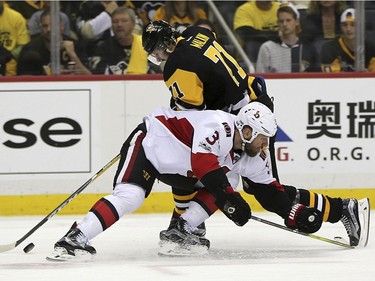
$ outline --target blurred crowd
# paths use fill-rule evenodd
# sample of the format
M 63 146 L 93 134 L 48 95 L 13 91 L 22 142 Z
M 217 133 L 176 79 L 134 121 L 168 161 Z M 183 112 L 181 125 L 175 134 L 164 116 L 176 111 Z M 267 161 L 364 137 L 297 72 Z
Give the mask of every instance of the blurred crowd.
M 164 20 L 181 32 L 191 25 L 200 25 L 206 27 L 215 33 L 221 44 L 241 62 L 242 60 L 229 36 L 224 31 L 222 24 L 211 11 L 207 1 L 59 1 L 60 16 L 58 28 L 52 28 L 51 1 L 28 1 L 0 1 L 0 76 L 31 75 L 51 75 L 51 35 L 53 30 L 58 30 L 60 34 L 60 74 L 67 75 L 100 74 L 117 75 L 162 73 L 162 66 L 155 65 L 148 60 L 148 55 L 142 48 L 142 33 L 144 25 L 153 20 Z M 227 24 L 234 34 L 257 73 L 326 72 L 355 71 L 356 31 L 354 1 L 256 1 L 213 1 Z M 375 72 L 375 1 L 365 1 L 365 31 L 364 62 L 366 71 Z

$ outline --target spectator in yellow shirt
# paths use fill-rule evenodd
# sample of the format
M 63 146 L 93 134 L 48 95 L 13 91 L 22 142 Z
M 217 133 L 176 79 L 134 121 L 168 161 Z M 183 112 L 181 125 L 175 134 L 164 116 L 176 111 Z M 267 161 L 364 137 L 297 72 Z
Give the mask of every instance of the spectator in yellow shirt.
M 12 54 L 12 58 L 6 63 L 5 76 L 16 76 L 17 62 L 18 57 L 23 45 L 27 44 L 30 40 L 26 25 L 26 21 L 20 13 L 10 8 L 4 1 L 0 1 L 0 44 L 4 49 L 8 51 Z
M 244 49 L 251 61 L 255 63 L 257 58 L 258 52 L 261 44 L 269 40 L 274 40 L 278 38 L 278 32 L 277 11 L 280 6 L 280 2 L 268 1 L 261 1 L 257 0 L 257 1 L 246 2 L 246 3 L 238 7 L 235 13 L 234 20 L 234 30 L 244 45 Z

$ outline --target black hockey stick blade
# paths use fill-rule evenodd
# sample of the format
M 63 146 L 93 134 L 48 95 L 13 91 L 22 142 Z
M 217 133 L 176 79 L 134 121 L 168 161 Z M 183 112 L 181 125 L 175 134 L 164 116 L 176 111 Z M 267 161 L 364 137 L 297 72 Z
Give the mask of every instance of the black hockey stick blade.
M 25 240 L 29 237 L 38 229 L 48 221 L 49 219 L 55 215 L 68 204 L 79 194 L 91 183 L 97 178 L 101 175 L 107 170 L 116 162 L 120 159 L 120 154 L 116 156 L 102 168 L 88 180 L 74 192 L 65 200 L 57 207 L 44 218 L 28 232 L 18 240 L 12 243 L 5 245 L 0 245 L 0 253 L 5 252 L 6 252 L 15 248 L 19 245 Z
M 281 229 L 297 234 L 308 237 L 325 242 L 337 245 L 343 247 L 351 249 L 354 249 L 355 247 L 345 243 L 331 239 L 312 234 L 301 232 L 297 230 L 294 230 L 282 225 L 263 219 L 260 218 L 253 215 L 252 214 L 251 219 L 274 227 Z

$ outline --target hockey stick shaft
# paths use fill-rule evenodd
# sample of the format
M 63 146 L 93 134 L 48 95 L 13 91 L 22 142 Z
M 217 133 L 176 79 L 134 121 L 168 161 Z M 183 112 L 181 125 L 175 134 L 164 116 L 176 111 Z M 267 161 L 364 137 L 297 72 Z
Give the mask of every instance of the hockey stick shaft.
M 22 237 L 18 240 L 10 244 L 4 245 L 0 245 L 0 253 L 5 252 L 11 250 L 15 248 L 30 236 L 38 229 L 43 225 L 51 218 L 55 215 L 68 204 L 79 194 L 90 184 L 107 170 L 116 162 L 120 159 L 120 154 L 116 156 L 102 168 L 74 192 L 58 206 L 44 218 L 28 232 Z
M 281 229 L 297 234 L 304 236 L 306 236 L 314 239 L 333 244 L 347 248 L 353 249 L 354 247 L 348 244 L 344 243 L 338 241 L 323 237 L 312 234 L 301 232 L 297 230 L 294 230 L 282 225 L 263 219 L 260 218 L 253 215 L 252 214 L 251 219 L 274 227 Z

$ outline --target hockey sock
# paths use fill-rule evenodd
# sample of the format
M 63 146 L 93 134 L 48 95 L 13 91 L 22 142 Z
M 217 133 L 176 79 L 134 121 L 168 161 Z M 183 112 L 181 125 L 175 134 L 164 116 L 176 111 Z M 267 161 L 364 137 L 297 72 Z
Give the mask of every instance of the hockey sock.
M 300 204 L 318 209 L 323 215 L 323 221 L 328 222 L 335 223 L 339 221 L 341 217 L 342 213 L 342 199 L 338 198 L 333 198 L 320 194 L 315 193 L 308 190 L 298 189 L 297 193 L 296 198 Z
M 94 214 L 98 219 L 100 222 L 102 226 L 103 231 L 110 227 L 113 224 L 120 218 L 119 213 L 118 213 L 114 204 L 111 203 L 118 199 L 112 196 L 114 195 L 109 195 L 109 196 L 102 198 L 91 208 L 90 212 Z
M 183 190 L 172 186 L 172 190 L 175 207 L 174 212 L 172 218 L 178 217 L 179 215 L 183 214 L 188 207 L 190 202 L 197 192 L 195 191 Z
M 83 232 L 86 237 L 90 240 L 100 233 L 108 228 L 121 218 L 124 214 L 132 212 L 139 208 L 145 199 L 145 192 L 143 188 L 132 184 L 127 183 L 125 184 L 117 184 L 112 194 L 102 198 L 94 204 L 89 213 L 84 218 L 82 222 L 78 224 L 78 228 Z
M 192 200 L 193 201 L 204 209 L 208 216 L 211 216 L 218 208 L 215 203 L 216 199 L 212 194 L 207 191 L 203 189 L 202 189 L 200 190 L 199 190 Z M 190 205 L 189 208 L 190 210 Z
M 89 211 L 81 222 L 77 224 L 77 228 L 79 228 L 88 240 L 92 239 L 102 232 L 103 232 L 103 228 L 101 223 L 97 216 L 93 213 Z
M 205 210 L 201 205 L 196 202 L 192 201 L 191 201 L 189 207 L 184 214 L 181 215 L 181 219 L 182 218 L 187 221 L 189 225 L 195 228 L 209 218 L 209 216 Z
M 203 190 L 199 190 L 191 201 L 188 208 L 185 213 L 180 216 L 189 223 L 192 227 L 197 227 L 212 215 L 218 208 L 215 203 L 216 198 L 207 191 L 202 189 Z

